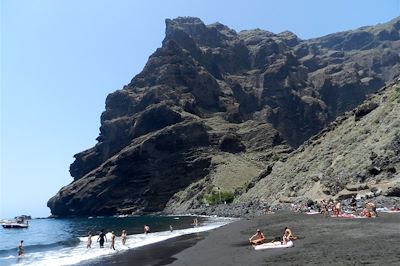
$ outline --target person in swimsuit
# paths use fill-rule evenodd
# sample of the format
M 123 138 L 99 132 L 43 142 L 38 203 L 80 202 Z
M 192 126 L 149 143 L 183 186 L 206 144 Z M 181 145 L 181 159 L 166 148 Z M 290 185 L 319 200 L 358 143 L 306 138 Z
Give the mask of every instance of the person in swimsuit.
M 336 211 L 336 215 L 341 215 L 341 205 L 340 201 L 338 201 L 335 206 Z
M 87 244 L 87 248 L 91 248 L 92 240 L 92 234 L 89 230 L 88 235 Z
M 194 225 L 196 227 L 199 225 L 198 220 L 197 218 L 194 218 L 192 225 Z
M 111 234 L 111 240 L 110 249 L 116 250 L 115 249 L 115 237 L 116 237 L 114 233 L 114 231 L 112 231 Z
M 252 237 L 249 238 L 250 243 L 253 245 L 257 245 L 261 244 L 265 242 L 265 237 L 263 233 L 262 233 L 260 229 L 257 229 L 256 235 L 255 233 Z
M 23 242 L 25 241 L 21 240 L 19 245 L 18 248 L 18 256 L 24 256 L 24 249 Z
M 127 236 L 127 234 L 125 230 L 123 230 L 121 234 L 121 237 L 122 245 L 125 245 Z
M 284 231 L 284 235 L 288 235 L 288 237 L 290 240 L 294 240 L 298 238 L 297 237 L 293 235 L 292 230 L 290 228 L 286 227 L 285 227 Z
M 290 241 L 291 241 L 289 230 L 291 229 L 288 230 L 285 230 L 285 232 L 282 238 L 282 244 L 285 245 Z
M 350 201 L 350 206 L 351 206 L 353 211 L 356 211 L 357 207 L 357 201 L 354 195 L 353 195 Z
M 145 225 L 144 228 L 144 233 L 146 234 L 150 233 L 150 227 L 147 225 Z
M 104 233 L 104 229 L 102 229 L 97 240 L 98 243 L 99 241 L 100 247 L 100 248 L 104 248 L 104 241 L 108 242 L 107 241 L 106 234 Z

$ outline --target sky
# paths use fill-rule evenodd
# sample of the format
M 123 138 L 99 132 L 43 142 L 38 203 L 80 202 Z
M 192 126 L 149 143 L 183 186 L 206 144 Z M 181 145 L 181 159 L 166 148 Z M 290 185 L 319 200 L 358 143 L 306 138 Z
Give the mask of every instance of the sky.
M 105 108 L 105 99 L 108 94 L 121 88 L 142 70 L 149 56 L 161 45 L 165 31 L 165 19 L 181 16 L 197 16 L 207 24 L 219 22 L 237 30 L 260 28 L 278 33 L 289 29 L 303 39 L 307 39 L 363 26 L 386 22 L 400 15 L 400 0 L 355 0 L 261 1 L 220 1 L 212 0 L 192 1 L 184 0 L 154 1 L 58 0 L 1 0 L 0 85 L 0 218 L 11 218 L 22 213 L 42 218 L 51 214 L 46 206 L 47 200 L 55 194 L 61 187 L 70 183 L 69 166 L 73 161 L 73 155 L 93 146 L 99 133 L 100 117 Z

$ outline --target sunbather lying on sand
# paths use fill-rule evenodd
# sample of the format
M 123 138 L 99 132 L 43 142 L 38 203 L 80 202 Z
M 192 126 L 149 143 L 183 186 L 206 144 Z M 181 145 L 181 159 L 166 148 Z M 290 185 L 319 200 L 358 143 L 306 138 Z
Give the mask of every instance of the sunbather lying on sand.
M 251 238 L 249 238 L 250 243 L 254 245 L 258 245 L 264 243 L 265 241 L 265 237 L 263 233 L 262 233 L 260 229 L 257 229 L 256 235 L 255 233 Z

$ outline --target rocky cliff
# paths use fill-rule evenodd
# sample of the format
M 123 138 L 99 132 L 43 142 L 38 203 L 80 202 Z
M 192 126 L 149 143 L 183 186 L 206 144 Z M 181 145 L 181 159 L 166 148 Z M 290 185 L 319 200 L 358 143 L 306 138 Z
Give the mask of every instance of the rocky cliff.
M 345 199 L 354 196 L 366 198 L 372 198 L 381 196 L 396 197 L 400 202 L 400 77 L 392 83 L 384 87 L 366 100 L 363 104 L 339 117 L 326 128 L 303 144 L 284 161 L 277 161 L 273 166 L 269 174 L 264 176 L 255 186 L 235 200 L 239 202 L 258 201 L 270 204 L 310 199 L 336 198 Z
M 302 40 L 289 31 L 276 34 L 259 29 L 237 32 L 219 23 L 205 25 L 199 18 L 181 17 L 173 20 L 166 19 L 166 35 L 161 48 L 157 49 L 150 57 L 143 70 L 125 87 L 107 96 L 106 109 L 101 116 L 100 134 L 94 147 L 75 155 L 75 160 L 69 169 L 74 181 L 60 190 L 48 203 L 53 215 L 61 216 L 76 215 L 105 215 L 117 213 L 131 213 L 154 212 L 163 210 L 180 211 L 198 206 L 207 194 L 216 189 L 240 193 L 245 191 L 264 176 L 269 176 L 272 165 L 319 131 L 340 115 L 361 103 L 367 95 L 376 91 L 400 72 L 400 19 L 395 19 L 385 24 L 334 34 L 312 40 Z

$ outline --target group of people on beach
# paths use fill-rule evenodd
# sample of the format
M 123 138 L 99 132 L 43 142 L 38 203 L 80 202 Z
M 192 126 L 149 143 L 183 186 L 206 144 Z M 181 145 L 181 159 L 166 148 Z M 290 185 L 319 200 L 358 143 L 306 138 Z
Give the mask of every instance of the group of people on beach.
M 256 233 L 252 236 L 249 239 L 250 244 L 254 245 L 258 245 L 262 244 L 266 242 L 266 239 L 264 235 L 260 229 L 257 229 Z M 286 227 L 285 226 L 284 231 L 282 238 L 279 238 L 279 240 L 282 239 L 281 242 L 284 245 L 286 245 L 289 241 L 297 239 L 297 237 L 293 235 L 292 231 L 290 228 Z M 270 242 L 273 242 L 277 239 L 274 239 Z
M 292 204 L 292 210 L 296 212 L 309 212 L 320 213 L 326 215 L 339 216 L 345 213 L 350 213 L 361 216 L 369 217 L 376 217 L 377 213 L 375 205 L 373 202 L 366 202 L 360 212 L 359 209 L 360 204 L 358 200 L 353 195 L 351 198 L 343 201 L 330 199 L 328 200 L 323 199 L 319 202 L 315 201 L 315 202 L 302 203 L 296 204 Z
M 106 234 L 104 229 L 102 229 L 99 233 L 97 240 L 99 243 L 100 248 L 104 248 L 104 243 L 107 242 L 108 242 Z M 125 247 L 127 238 L 127 234 L 126 230 L 122 230 L 120 237 L 123 246 L 124 245 Z M 111 232 L 111 236 L 110 249 L 116 250 L 115 249 L 115 242 L 116 236 L 114 232 L 114 231 Z M 87 244 L 87 248 L 91 248 L 92 242 L 92 236 L 93 236 L 91 231 L 88 232 Z M 144 228 L 144 233 L 146 234 L 150 233 L 150 227 L 147 225 L 145 225 Z
M 97 240 L 99 243 L 100 248 L 104 248 L 104 242 L 108 242 L 106 234 L 104 229 L 102 229 L 99 233 Z M 122 243 L 122 245 L 126 246 L 127 234 L 126 230 L 122 230 L 120 238 Z M 116 250 L 115 249 L 115 242 L 116 236 L 114 232 L 114 231 L 111 232 L 111 236 L 110 249 Z M 93 234 L 90 230 L 87 235 L 88 236 L 87 241 L 87 248 L 91 248 L 92 242 L 92 238 Z M 151 231 L 151 230 L 148 224 L 144 225 L 144 234 L 148 235 Z M 198 219 L 196 217 L 193 221 L 192 225 L 197 226 L 199 225 Z M 172 225 L 169 225 L 169 229 L 172 233 L 174 229 Z
M 104 248 L 104 242 L 107 242 L 106 232 L 105 234 L 104 229 L 102 229 L 99 234 L 97 241 L 98 243 L 99 241 L 100 248 Z M 111 234 L 111 238 L 110 249 L 116 250 L 115 249 L 115 239 L 116 237 L 114 231 L 112 231 Z M 87 243 L 87 248 L 91 248 L 92 242 L 92 234 L 89 230 L 88 234 Z M 121 234 L 121 240 L 123 244 L 124 246 L 125 244 L 127 234 L 126 233 L 124 229 Z
M 99 233 L 97 240 L 98 243 L 99 241 L 99 246 L 100 248 L 104 248 L 104 243 L 109 241 L 108 240 L 104 229 L 102 229 Z M 18 246 L 18 255 L 19 257 L 24 256 L 24 242 L 25 241 L 21 240 Z M 120 237 L 121 242 L 124 247 L 126 244 L 127 237 L 128 235 L 126 230 L 122 230 Z M 90 230 L 87 234 L 87 242 L 86 247 L 87 249 L 92 247 L 92 239 L 93 235 L 91 231 Z M 111 249 L 115 250 L 115 246 L 116 236 L 113 230 L 111 233 L 110 245 L 110 249 Z M 146 224 L 143 229 L 144 229 L 144 234 L 148 235 L 151 231 L 150 227 Z M 196 217 L 193 221 L 192 225 L 197 226 L 199 225 L 198 219 Z M 172 225 L 169 225 L 169 229 L 172 233 L 174 229 Z
M 328 201 L 322 200 L 320 204 L 319 203 L 320 209 L 320 213 L 328 215 L 331 211 L 332 216 L 339 216 L 343 214 L 344 212 L 357 214 L 358 207 L 358 203 L 355 197 L 353 196 L 347 203 L 346 209 L 345 207 L 344 210 L 340 201 L 336 201 L 330 200 Z M 372 202 L 366 202 L 363 207 L 361 212 L 358 213 L 359 216 L 362 216 L 370 218 L 373 217 L 377 217 L 377 213 L 375 204 Z

